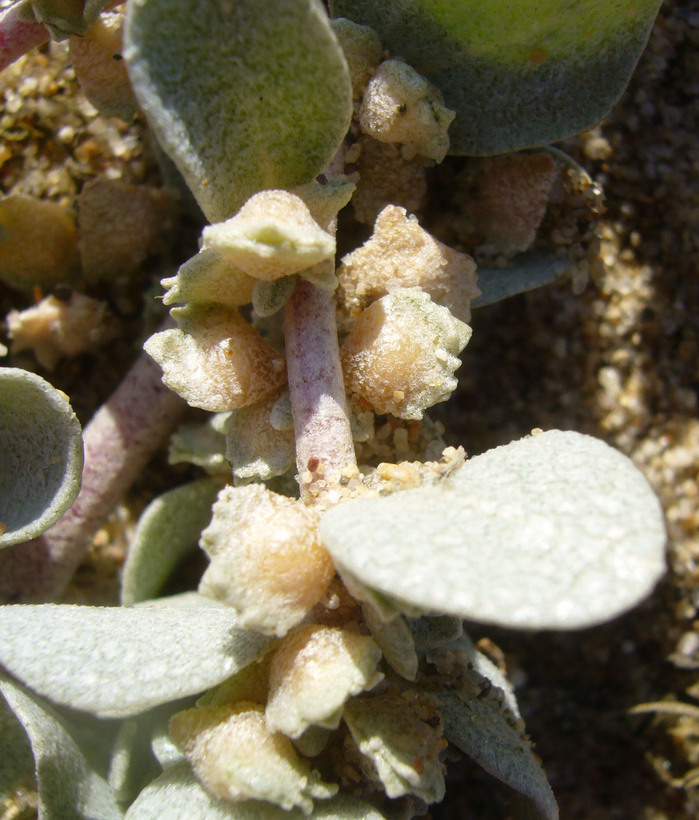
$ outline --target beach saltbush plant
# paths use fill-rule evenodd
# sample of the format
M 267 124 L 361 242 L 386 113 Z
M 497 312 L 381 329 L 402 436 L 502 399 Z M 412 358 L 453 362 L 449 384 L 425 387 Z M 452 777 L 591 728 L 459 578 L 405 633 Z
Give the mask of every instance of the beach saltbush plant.
M 447 750 L 451 743 L 521 795 L 540 818 L 557 819 L 557 803 L 525 730 L 511 683 L 464 633 L 463 620 L 517 629 L 579 629 L 613 619 L 646 597 L 664 571 L 665 530 L 660 505 L 644 477 L 627 458 L 595 438 L 570 431 L 533 431 L 530 436 L 469 459 L 461 448 L 446 447 L 426 411 L 452 394 L 473 308 L 557 279 L 569 261 L 529 251 L 561 163 L 575 167 L 547 144 L 595 124 L 619 97 L 644 44 L 659 3 L 484 2 L 331 0 L 329 13 L 318 0 L 128 0 L 125 13 L 123 54 L 136 100 L 161 147 L 182 175 L 206 219 L 198 253 L 161 282 L 172 320 L 147 340 L 143 358 L 84 435 L 90 455 L 72 524 L 40 545 L 57 568 L 41 576 L 49 597 L 59 594 L 99 518 L 147 456 L 182 414 L 183 402 L 212 414 L 206 424 L 182 426 L 172 440 L 170 460 L 196 463 L 210 474 L 153 500 L 139 523 L 124 569 L 120 608 L 11 602 L 37 600 L 37 582 L 16 568 L 37 562 L 38 542 L 14 547 L 15 565 L 0 567 L 14 591 L 0 611 L 0 722 L 0 791 L 5 797 L 36 776 L 40 818 L 262 818 L 413 818 L 444 797 Z M 496 271 L 481 271 L 464 248 L 452 249 L 427 233 L 403 202 L 424 184 L 424 170 L 452 155 L 500 155 L 484 166 L 473 220 L 483 231 L 488 207 L 513 229 L 504 235 L 505 263 Z M 56 37 L 86 33 L 104 4 L 47 2 L 19 4 Z M 196 591 L 159 598 L 170 573 L 198 543 L 210 560 Z M 349 204 L 374 229 L 370 239 L 336 264 L 338 213 Z M 25 398 L 5 389 L 14 371 L 0 370 L 0 414 L 22 415 Z M 44 475 L 35 458 L 58 465 L 67 446 L 76 465 L 73 422 L 61 453 L 26 457 L 31 475 Z M 119 420 L 119 458 L 105 417 Z M 13 420 L 7 428 L 32 440 Z M 89 470 L 103 451 L 114 455 Z M 42 416 L 41 429 L 60 424 Z

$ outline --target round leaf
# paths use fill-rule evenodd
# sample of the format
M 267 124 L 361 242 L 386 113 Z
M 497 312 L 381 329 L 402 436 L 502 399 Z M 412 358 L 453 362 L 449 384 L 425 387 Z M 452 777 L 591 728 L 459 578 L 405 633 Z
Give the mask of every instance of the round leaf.
M 80 489 L 83 461 L 83 449 L 80 425 L 65 396 L 36 374 L 16 368 L 0 368 L 0 548 L 34 539 L 55 523 L 72 504 Z
M 265 189 L 290 187 L 311 181 L 337 150 L 349 127 L 352 110 L 352 91 L 347 65 L 320 0 L 131 0 L 127 13 L 124 52 L 135 93 L 160 143 L 178 167 L 210 222 L 220 222 L 233 215 L 251 195 Z
M 647 40 L 661 0 L 642 0 L 612 3 L 607 0 L 518 0 L 468 0 L 330 0 L 331 13 L 372 27 L 392 54 L 399 55 L 441 90 L 446 106 L 457 113 L 449 132 L 452 153 L 473 155 L 496 154 L 559 140 L 593 126 L 608 112 L 622 93 Z
M 358 499 L 331 509 L 321 519 L 320 535 L 341 574 L 347 577 L 351 589 L 390 597 L 399 610 L 449 614 L 508 627 L 567 629 L 596 625 L 625 611 L 647 596 L 664 571 L 665 531 L 661 507 L 647 481 L 629 459 L 597 439 L 574 432 L 549 431 L 500 447 L 470 460 L 440 483 L 381 497 Z

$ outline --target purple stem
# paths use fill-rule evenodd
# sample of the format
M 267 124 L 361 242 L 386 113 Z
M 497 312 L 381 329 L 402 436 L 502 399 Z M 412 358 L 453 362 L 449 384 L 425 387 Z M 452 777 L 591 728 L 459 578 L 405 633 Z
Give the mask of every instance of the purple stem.
M 315 495 L 313 485 L 318 489 L 324 487 L 318 482 L 325 481 L 330 486 L 340 480 L 344 469 L 356 469 L 356 459 L 349 421 L 338 347 L 336 317 L 332 293 L 320 289 L 300 278 L 294 292 L 286 307 L 285 334 L 288 378 L 296 442 L 297 468 L 301 477 L 302 498 L 310 502 Z M 314 478 L 310 485 L 302 480 L 309 471 Z
M 45 26 L 39 23 L 26 22 L 19 20 L 17 4 L 0 12 L 0 72 L 6 68 L 22 56 L 48 41 L 49 33 Z
M 129 371 L 118 389 L 96 413 L 84 430 L 85 459 L 81 490 L 74 504 L 58 522 L 41 536 L 29 542 L 4 549 L 0 554 L 0 600 L 6 602 L 34 602 L 54 599 L 62 593 L 88 549 L 92 537 L 182 416 L 187 404 L 163 385 L 159 368 L 144 352 Z

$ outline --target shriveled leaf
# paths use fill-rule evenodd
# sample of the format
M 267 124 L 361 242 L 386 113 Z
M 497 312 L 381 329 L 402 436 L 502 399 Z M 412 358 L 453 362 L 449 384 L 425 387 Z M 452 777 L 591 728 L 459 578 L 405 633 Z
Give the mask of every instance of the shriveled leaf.
M 399 55 L 441 90 L 447 107 L 456 111 L 456 118 L 449 131 L 451 153 L 476 155 L 502 153 L 558 140 L 596 125 L 619 98 L 644 47 L 660 4 L 659 0 L 612 4 L 605 0 L 570 3 L 563 0 L 523 0 L 515 5 L 504 0 L 469 2 L 461 0 L 330 0 L 331 13 L 374 28 L 391 54 Z
M 488 305 L 551 283 L 563 277 L 571 267 L 571 260 L 548 253 L 533 252 L 516 257 L 512 260 L 513 264 L 509 267 L 501 269 L 492 269 L 478 268 L 477 279 L 481 294 L 471 303 L 474 309 Z
M 151 820 L 155 817 L 166 817 L 170 820 L 248 820 L 384 820 L 383 816 L 367 802 L 343 795 L 339 795 L 331 799 L 317 802 L 312 812 L 308 815 L 297 809 L 285 811 L 271 804 L 258 801 L 247 801 L 238 805 L 210 796 L 195 778 L 187 764 L 180 764 L 169 769 L 147 787 L 128 810 L 125 820 Z
M 50 818 L 87 817 L 97 820 L 117 820 L 123 817 L 114 794 L 104 779 L 93 770 L 63 721 L 50 705 L 22 686 L 4 675 L 0 675 L 0 691 L 26 731 L 31 744 L 35 762 L 39 796 L 39 817 Z
M 336 151 L 349 128 L 352 110 L 352 92 L 347 64 L 329 24 L 325 10 L 319 0 L 238 0 L 234 5 L 221 0 L 133 0 L 128 7 L 124 51 L 135 92 L 158 139 L 179 168 L 209 221 L 218 223 L 233 215 L 250 196 L 264 189 L 286 188 L 311 181 Z
M 619 615 L 646 597 L 665 570 L 664 549 L 666 537 L 661 507 L 646 479 L 630 460 L 601 441 L 575 432 L 550 431 L 514 442 L 471 459 L 438 484 L 379 497 L 352 501 L 329 510 L 320 521 L 321 539 L 357 594 L 363 587 L 391 599 L 398 609 L 446 614 L 510 627 L 567 629 L 591 626 Z
M 170 328 L 154 334 L 144 343 L 144 349 L 163 368 L 163 382 L 184 398 L 192 406 L 215 412 L 223 412 L 253 403 L 276 392 L 286 381 L 285 361 L 282 355 L 267 344 L 259 333 L 234 309 L 211 305 L 192 304 L 172 312 L 178 323 L 178 328 Z
M 544 820 L 558 820 L 559 814 L 556 801 L 543 769 L 528 743 L 509 724 L 505 716 L 494 706 L 492 701 L 475 698 L 464 698 L 452 692 L 442 692 L 435 696 L 441 707 L 445 736 L 460 749 L 474 759 L 487 771 L 517 791 L 529 797 Z
M 0 548 L 28 541 L 42 533 L 58 520 L 74 501 L 80 489 L 83 461 L 83 448 L 80 424 L 65 396 L 36 374 L 16 368 L 0 368 Z
M 444 773 L 438 757 L 447 745 L 442 738 L 442 725 L 433 700 L 423 694 L 408 691 L 401 693 L 389 692 L 380 696 L 355 698 L 345 705 L 344 718 L 361 753 L 371 760 L 389 797 L 394 798 L 409 794 L 417 795 L 427 803 L 442 801 L 445 791 Z
M 126 606 L 156 597 L 171 573 L 184 556 L 197 547 L 200 534 L 211 519 L 211 507 L 220 488 L 220 482 L 210 479 L 201 479 L 166 492 L 150 503 L 140 518 L 129 549 L 123 571 L 121 593 L 121 603 Z
M 55 702 L 105 717 L 121 717 L 137 714 L 157 705 L 202 691 L 221 682 L 257 658 L 268 646 L 270 640 L 259 634 L 241 630 L 234 610 L 216 607 L 175 608 L 169 607 L 108 608 L 67 605 L 12 605 L 0 607 L 0 662 L 26 685 Z

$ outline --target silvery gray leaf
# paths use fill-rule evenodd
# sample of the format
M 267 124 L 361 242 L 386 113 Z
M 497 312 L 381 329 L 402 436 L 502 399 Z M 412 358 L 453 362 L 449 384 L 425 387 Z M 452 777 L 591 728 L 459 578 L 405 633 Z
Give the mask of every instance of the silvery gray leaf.
M 124 717 L 140 713 L 160 704 L 203 691 L 221 682 L 257 658 L 269 645 L 270 639 L 257 633 L 241 629 L 234 609 L 219 607 L 180 608 L 148 606 L 130 608 L 47 605 L 13 605 L 0 607 L 0 663 L 25 684 L 52 701 L 104 717 Z
M 120 820 L 123 815 L 117 804 L 115 796 L 105 780 L 94 771 L 57 713 L 45 702 L 16 682 L 3 675 L 0 679 L 0 691 L 23 726 L 30 740 L 35 760 L 39 798 L 39 817 L 48 820 L 63 818 L 89 818 L 93 820 Z
M 570 629 L 595 625 L 623 613 L 645 598 L 665 571 L 665 529 L 661 506 L 648 482 L 630 460 L 598 439 L 572 432 L 552 431 L 531 436 L 473 458 L 439 483 L 382 497 L 362 498 L 331 508 L 321 519 L 320 534 L 339 571 L 356 594 L 374 601 L 387 597 L 398 611 L 447 614 L 508 627 L 535 629 Z
M 74 501 L 80 489 L 83 461 L 83 448 L 80 424 L 65 396 L 36 374 L 16 368 L 0 369 L 0 548 L 29 541 L 42 533 L 58 520 Z
M 211 507 L 221 486 L 220 482 L 206 478 L 183 485 L 160 495 L 149 504 L 140 517 L 123 567 L 121 591 L 121 602 L 125 606 L 154 598 L 161 590 L 171 573 L 187 554 L 197 548 L 200 535 L 211 519 Z
M 441 705 L 440 711 L 444 722 L 444 734 L 455 745 L 475 760 L 488 772 L 517 791 L 529 797 L 544 820 L 558 820 L 559 815 L 557 803 L 542 767 L 530 746 L 510 724 L 494 702 L 486 698 L 463 698 L 453 692 L 440 692 L 434 696 Z
M 286 811 L 272 804 L 249 800 L 241 803 L 231 803 L 210 796 L 197 781 L 187 764 L 177 764 L 167 770 L 147 787 L 143 791 L 127 812 L 125 820 L 149 820 L 166 817 L 170 820 L 247 820 L 384 820 L 383 816 L 366 802 L 342 795 L 329 800 L 317 801 L 310 816 L 297 809 Z

